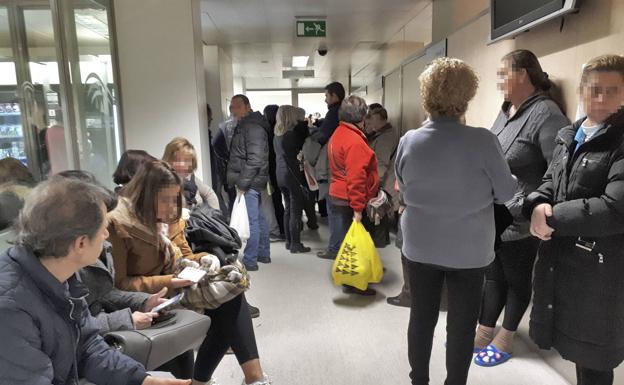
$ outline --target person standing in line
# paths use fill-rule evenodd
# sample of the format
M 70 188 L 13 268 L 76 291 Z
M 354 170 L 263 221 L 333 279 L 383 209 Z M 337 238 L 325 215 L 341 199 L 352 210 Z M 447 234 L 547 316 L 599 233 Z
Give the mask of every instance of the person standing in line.
M 302 227 L 301 217 L 305 201 L 304 189 L 307 189 L 307 184 L 299 156 L 306 138 L 309 133 L 307 122 L 305 122 L 305 111 L 290 105 L 284 105 L 279 107 L 277 114 L 277 121 L 275 128 L 274 146 L 277 156 L 277 180 L 283 195 L 286 206 L 284 218 L 286 237 L 286 248 L 293 254 L 311 252 L 310 248 L 302 244 L 300 235 Z
M 339 125 L 339 110 L 346 94 L 343 85 L 338 82 L 332 82 L 325 87 L 325 102 L 328 107 L 328 111 L 319 128 L 311 131 L 310 135 L 313 141 L 317 142 L 321 147 L 318 152 L 317 159 L 311 159 L 310 163 L 315 165 L 317 180 L 319 184 L 319 197 L 321 200 L 325 199 L 328 213 L 328 218 L 330 233 L 334 233 L 338 230 L 337 226 L 329 212 L 331 206 L 327 194 L 329 185 L 331 180 L 324 180 L 324 176 L 330 177 L 327 144 Z M 328 244 L 328 250 L 318 252 L 316 256 L 326 259 L 331 259 L 336 257 L 330 252 L 331 244 Z
M 252 111 L 249 100 L 246 96 L 238 94 L 232 97 L 230 109 L 238 122 L 234 131 L 231 143 L 227 172 L 228 185 L 236 188 L 238 192 L 244 194 L 249 218 L 250 236 L 245 248 L 243 262 L 249 271 L 255 271 L 259 270 L 258 263 L 270 263 L 270 244 L 268 223 L 261 210 L 261 190 L 266 189 L 269 178 L 269 168 L 268 123 L 260 113 Z
M 382 217 L 380 223 L 376 225 L 374 218 L 365 218 L 365 225 L 373 238 L 376 247 L 382 248 L 390 244 L 390 231 L 391 223 L 399 207 L 398 196 L 398 192 L 395 188 L 396 178 L 394 172 L 394 166 L 396 151 L 400 137 L 399 133 L 388 121 L 387 111 L 382 107 L 370 109 L 366 119 L 366 132 L 369 144 L 375 153 L 378 161 L 378 173 L 380 180 L 380 190 L 383 190 L 392 204 L 392 208 L 388 214 Z
M 525 200 L 524 215 L 531 218 L 530 233 L 542 240 L 535 268 L 533 307 L 531 313 L 530 336 L 541 349 L 555 349 L 565 359 L 576 363 L 577 385 L 612 385 L 614 378 L 613 369 L 619 366 L 624 359 L 624 219 L 624 57 L 619 55 L 604 55 L 590 60 L 583 68 L 579 90 L 580 104 L 586 116 L 559 132 L 551 164 L 540 187 Z
M 407 259 L 411 299 L 411 308 L 408 332 L 408 355 L 411 368 L 410 378 L 413 385 L 429 385 L 429 367 L 434 331 L 438 320 L 442 287 L 445 280 L 448 288 L 447 343 L 446 357 L 447 385 L 466 385 L 472 355 L 476 324 L 478 318 L 484 279 L 484 270 L 494 259 L 495 226 L 494 203 L 504 203 L 513 197 L 517 187 L 496 136 L 487 129 L 468 126 L 462 123 L 469 103 L 476 93 L 478 79 L 472 68 L 460 60 L 451 58 L 441 58 L 433 61 L 419 77 L 423 106 L 431 120 L 419 129 L 410 131 L 401 139 L 397 152 L 395 171 L 406 208 L 401 218 L 403 233 L 403 253 Z
M 269 125 L 268 135 L 269 149 L 269 185 L 272 191 L 270 197 L 271 204 L 269 206 L 263 201 L 263 211 L 268 221 L 269 219 L 270 237 L 271 241 L 283 241 L 285 238 L 285 232 L 283 220 L 284 212 L 284 205 L 282 201 L 282 195 L 277 182 L 276 169 L 276 153 L 273 142 L 277 111 L 280 106 L 273 104 L 264 107 L 263 114 Z
M 475 363 L 481 366 L 495 366 L 509 360 L 513 349 L 513 339 L 519 324 L 529 304 L 531 296 L 533 269 L 539 241 L 530 235 L 529 222 L 521 213 L 524 198 L 539 187 L 543 176 L 551 160 L 557 133 L 561 128 L 569 125 L 569 121 L 549 94 L 551 82 L 533 52 L 525 50 L 516 50 L 504 56 L 501 61 L 498 85 L 504 96 L 504 102 L 491 131 L 497 135 L 512 173 L 518 178 L 519 189 L 513 199 L 505 204 L 514 217 L 514 222 L 501 236 L 502 242 L 496 252 L 495 261 L 486 269 L 486 281 L 479 324 L 475 340 L 475 350 L 480 352 L 475 358 Z M 504 307 L 505 313 L 502 328 L 494 338 L 494 329 Z M 500 354 L 490 356 L 492 351 Z
M 343 100 L 339 112 L 340 123 L 328 144 L 328 157 L 331 175 L 331 181 L 329 193 L 330 217 L 334 224 L 330 231 L 330 247 L 324 259 L 335 259 L 353 221 L 361 222 L 367 203 L 376 196 L 379 188 L 379 178 L 377 172 L 377 160 L 375 154 L 368 144 L 363 131 L 367 107 L 364 99 L 353 95 Z M 370 288 L 363 290 L 345 285 L 342 290 L 347 294 L 376 295 L 375 290 Z

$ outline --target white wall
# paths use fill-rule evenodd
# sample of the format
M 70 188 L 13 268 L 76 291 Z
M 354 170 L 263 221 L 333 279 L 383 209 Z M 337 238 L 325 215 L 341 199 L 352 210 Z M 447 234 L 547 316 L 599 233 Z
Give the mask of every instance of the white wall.
M 184 136 L 196 146 L 199 167 L 197 175 L 205 180 L 209 180 L 210 172 L 205 90 L 199 0 L 115 0 L 115 12 L 123 119 L 126 143 L 126 149 L 143 149 L 157 157 L 161 157 L 166 144 L 175 136 Z

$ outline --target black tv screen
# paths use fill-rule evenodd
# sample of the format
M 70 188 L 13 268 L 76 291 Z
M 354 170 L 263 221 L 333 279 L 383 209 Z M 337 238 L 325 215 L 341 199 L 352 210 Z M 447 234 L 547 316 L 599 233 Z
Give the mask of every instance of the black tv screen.
M 565 6 L 565 0 L 491 0 L 491 15 L 492 21 L 491 38 L 493 39 L 507 34 L 521 28 L 526 25 L 553 13 L 560 11 Z

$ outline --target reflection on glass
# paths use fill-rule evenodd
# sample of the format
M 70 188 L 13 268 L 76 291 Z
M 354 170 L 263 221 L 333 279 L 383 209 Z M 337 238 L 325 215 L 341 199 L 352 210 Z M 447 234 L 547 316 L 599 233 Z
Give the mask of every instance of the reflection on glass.
M 24 153 L 24 145 L 21 122 L 21 114 L 16 91 L 17 89 L 17 82 L 15 65 L 12 51 L 11 40 L 8 21 L 8 13 L 6 7 L 0 7 L 0 159 L 7 157 L 12 157 L 17 158 L 26 163 L 26 157 Z
M 39 170 L 43 178 L 58 172 L 65 170 L 69 167 L 66 134 L 60 102 L 60 91 L 58 65 L 58 60 L 56 56 L 55 39 L 51 11 L 47 9 L 22 9 L 26 34 L 26 47 L 29 78 L 22 83 L 20 93 L 22 106 L 26 120 L 23 125 L 24 135 L 30 149 L 29 154 L 29 162 L 36 163 L 31 169 Z
M 120 130 L 117 117 L 117 100 L 115 94 L 112 57 L 108 23 L 108 9 L 97 2 L 74 1 L 74 17 L 79 61 L 78 66 L 81 80 L 80 84 L 74 84 L 75 95 L 79 100 L 81 106 L 80 117 L 82 131 L 78 135 L 80 151 L 80 158 L 81 168 L 92 172 L 101 183 L 108 185 L 112 185 L 111 177 L 121 151 L 120 139 Z

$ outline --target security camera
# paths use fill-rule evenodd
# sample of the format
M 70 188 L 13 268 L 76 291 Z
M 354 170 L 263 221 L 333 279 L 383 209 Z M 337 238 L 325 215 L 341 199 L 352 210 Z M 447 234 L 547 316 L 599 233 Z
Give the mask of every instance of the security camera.
M 327 55 L 328 51 L 328 48 L 324 46 L 320 46 L 317 51 L 320 56 L 324 56 Z

